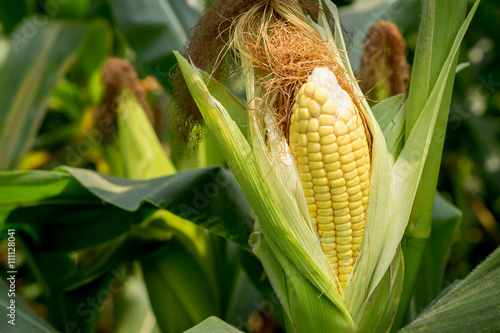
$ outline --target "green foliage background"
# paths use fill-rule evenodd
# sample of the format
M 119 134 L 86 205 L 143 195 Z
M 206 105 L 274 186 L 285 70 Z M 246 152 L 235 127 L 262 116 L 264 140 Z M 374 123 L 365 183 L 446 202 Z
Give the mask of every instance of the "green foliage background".
M 207 4 L 203 1 L 163 0 L 134 1 L 96 0 L 59 1 L 0 0 L 0 133 L 0 171 L 20 170 L 0 179 L 1 198 L 15 197 L 17 187 L 9 189 L 9 180 L 26 177 L 23 170 L 52 170 L 62 165 L 70 167 L 40 177 L 35 188 L 27 186 L 17 193 L 20 201 L 25 200 L 27 208 L 14 208 L 3 202 L 0 213 L 13 221 L 46 216 L 41 228 L 19 229 L 25 243 L 20 246 L 17 259 L 19 273 L 18 292 L 36 312 L 54 325 L 67 321 L 72 317 L 54 318 L 47 309 L 71 307 L 71 302 L 78 302 L 94 286 L 101 290 L 109 281 L 111 268 L 122 267 L 133 277 L 133 260 L 147 258 L 158 251 L 171 235 L 165 230 L 150 235 L 148 227 L 155 226 L 155 207 L 168 207 L 168 203 L 151 200 L 159 187 L 171 191 L 169 180 L 153 186 L 145 180 L 126 184 L 143 190 L 143 201 L 134 205 L 85 188 L 100 188 L 74 167 L 110 173 L 102 147 L 103 139 L 92 130 L 92 113 L 100 102 L 103 90 L 99 74 L 107 57 L 128 58 L 142 79 L 153 75 L 163 87 L 148 93 L 148 101 L 159 108 L 161 114 L 162 140 L 176 168 L 181 171 L 210 166 L 225 166 L 210 136 L 200 147 L 200 151 L 189 154 L 176 141 L 168 105 L 171 89 L 167 74 L 176 62 L 172 50 L 182 50 L 190 29 L 196 22 L 200 12 Z M 463 65 L 457 74 L 453 92 L 444 150 L 436 200 L 452 202 L 462 213 L 462 221 L 454 236 L 455 222 L 446 219 L 455 212 L 434 210 L 434 215 L 443 217 L 443 228 L 434 228 L 430 237 L 439 240 L 431 243 L 452 243 L 444 274 L 428 261 L 421 266 L 420 281 L 435 273 L 444 284 L 430 291 L 422 284 L 409 310 L 415 315 L 422 310 L 417 304 L 428 304 L 440 290 L 465 276 L 500 245 L 500 84 L 500 38 L 498 34 L 500 7 L 496 0 L 482 0 L 461 47 L 458 63 Z M 381 19 L 392 20 L 400 26 L 407 42 L 409 64 L 413 62 L 421 3 L 417 0 L 407 1 L 403 10 L 396 10 L 397 2 L 358 0 L 353 8 L 350 1 L 338 1 L 354 66 L 359 62 L 361 45 L 369 23 Z M 262 272 L 260 264 L 245 251 L 235 256 L 230 255 L 234 249 L 219 244 L 227 261 L 240 261 L 244 277 L 231 282 L 234 289 L 257 288 L 262 296 L 248 295 L 249 304 L 238 308 L 228 306 L 216 314 L 242 329 L 252 329 L 247 320 L 260 316 L 251 302 L 260 302 L 271 294 L 269 283 L 255 272 Z M 207 218 L 211 209 L 223 211 L 229 226 L 238 214 L 248 208 L 236 184 L 226 199 L 241 206 L 209 206 L 205 215 L 200 214 L 197 223 L 217 235 L 229 237 L 224 231 L 220 232 Z M 26 193 L 35 193 L 41 188 L 61 195 L 55 187 L 64 178 L 75 201 L 31 207 L 29 203 L 42 202 L 47 198 L 32 198 Z M 92 261 L 67 277 L 71 251 L 83 251 L 94 245 L 101 246 L 92 250 L 110 261 L 97 263 Z M 123 326 L 124 316 L 104 306 L 102 314 L 86 330 L 107 332 Z M 245 247 L 247 234 L 252 230 L 252 222 L 243 212 L 231 235 L 233 241 Z M 192 187 L 206 185 L 204 178 L 216 169 L 224 178 L 224 169 L 215 168 L 192 172 L 181 181 L 191 181 Z M 96 222 L 105 219 L 108 223 L 105 231 L 96 223 L 88 223 L 89 217 L 78 218 L 88 207 L 80 207 L 82 202 L 95 207 Z M 65 233 L 63 227 L 65 219 L 70 219 L 80 226 L 78 233 Z M 43 292 L 48 286 L 62 294 L 71 291 L 71 297 L 52 298 Z M 277 330 L 277 321 L 262 320 L 259 325 Z M 7 241 L 0 244 L 2 259 L 6 266 Z M 101 243 L 122 236 L 117 248 Z M 40 273 L 28 268 L 33 261 L 40 263 Z M 426 258 L 440 249 L 427 248 Z M 36 248 L 35 257 L 22 248 Z M 121 180 L 111 179 L 110 183 L 123 185 Z M 85 242 L 84 234 L 93 239 L 94 243 Z M 73 290 L 74 286 L 90 288 Z M 237 299 L 228 297 L 227 304 Z M 103 200 L 114 205 L 102 205 Z

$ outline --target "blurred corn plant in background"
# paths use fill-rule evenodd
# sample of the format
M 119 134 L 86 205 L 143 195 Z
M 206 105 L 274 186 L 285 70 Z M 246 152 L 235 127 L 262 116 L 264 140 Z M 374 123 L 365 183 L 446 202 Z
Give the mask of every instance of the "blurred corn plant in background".
M 2 179 L 2 218 L 5 228 L 16 228 L 18 245 L 18 266 L 29 267 L 37 281 L 27 281 L 18 292 L 31 300 L 42 299 L 46 306 L 36 308 L 60 331 L 84 331 L 107 330 L 127 332 L 148 331 L 179 332 L 189 328 L 213 314 L 237 325 L 244 325 L 250 313 L 257 313 L 261 298 L 250 284 L 239 262 L 242 249 L 215 234 L 222 235 L 246 248 L 252 222 L 247 203 L 229 172 L 214 166 L 223 162 L 207 139 L 193 155 L 180 151 L 176 156 L 180 168 L 198 169 L 184 176 L 152 181 L 125 182 L 112 178 L 105 182 L 98 173 L 83 174 L 80 182 L 68 170 L 88 172 L 83 169 L 68 169 L 35 174 L 20 172 L 6 173 Z M 172 48 L 181 48 L 187 36 L 187 30 L 196 20 L 198 13 L 182 1 L 167 3 L 152 1 L 141 7 L 141 16 L 132 1 L 126 4 L 97 2 L 76 5 L 55 3 L 40 4 L 40 8 L 30 8 L 47 15 L 25 18 L 12 33 L 2 71 L 2 85 L 14 92 L 2 96 L 3 169 L 50 169 L 62 164 L 96 169 L 106 174 L 130 179 L 145 180 L 174 174 L 176 169 L 157 136 L 168 138 L 172 127 L 165 127 L 165 105 L 168 100 L 168 81 L 162 75 L 168 74 L 173 59 Z M 102 66 L 111 53 L 124 55 L 131 50 L 129 44 L 133 46 L 143 73 L 155 72 L 166 86 L 151 77 L 139 82 L 134 70 L 126 60 L 112 59 Z M 20 314 L 19 330 L 24 331 L 38 322 Z M 134 34 L 145 28 L 151 39 L 146 44 Z M 79 24 L 56 20 L 68 16 L 88 20 Z M 170 204 L 153 193 L 162 188 L 169 196 Z M 180 217 L 203 224 L 201 228 Z M 142 265 L 132 264 L 134 259 L 143 259 Z M 112 26 L 125 34 L 112 34 Z M 153 311 L 170 315 L 155 317 Z M 16 77 L 18 81 L 9 83 L 8 77 Z M 227 227 L 218 226 L 225 218 Z M 5 32 L 12 28 L 6 23 Z M 164 210 L 169 205 L 176 208 Z
M 116 1 L 83 1 L 0 2 L 0 88 L 0 169 L 0 211 L 3 239 L 10 228 L 16 230 L 17 295 L 27 299 L 31 309 L 17 296 L 16 327 L 0 321 L 1 331 L 126 332 L 236 332 L 240 330 L 257 332 L 414 331 L 497 331 L 500 326 L 498 316 L 499 254 L 497 250 L 465 279 L 465 275 L 498 245 L 498 188 L 495 176 L 495 151 L 499 134 L 494 117 L 485 128 L 480 112 L 491 104 L 495 108 L 495 78 L 484 72 L 478 77 L 487 93 L 471 95 L 467 71 L 476 71 L 492 42 L 474 29 L 469 49 L 470 69 L 461 60 L 459 46 L 476 10 L 482 18 L 500 10 L 489 1 L 470 2 L 467 16 L 467 1 L 391 1 L 365 0 L 337 2 L 339 9 L 330 1 L 190 1 L 178 0 Z M 298 89 L 306 82 L 315 67 L 328 67 L 335 73 L 340 89 L 346 90 L 364 121 L 370 142 L 371 187 L 361 253 L 341 280 L 325 255 L 303 192 L 288 141 L 290 116 Z M 452 151 L 465 125 L 479 149 L 480 163 L 466 153 L 471 143 Z M 462 259 L 483 231 L 491 238 L 482 255 L 470 263 Z M 7 286 L 1 283 L 0 303 L 4 309 L 9 305 Z M 465 114 L 456 106 L 471 97 L 471 114 Z M 300 58 L 307 58 L 308 66 L 292 70 L 288 67 Z M 463 96 L 451 98 L 456 74 Z M 438 175 L 444 143 L 443 165 L 449 173 Z M 451 141 L 445 136 L 450 107 Z M 316 44 L 308 49 L 303 42 L 312 36 Z M 169 80 L 170 70 L 178 62 L 173 81 Z M 478 173 L 490 180 L 478 185 Z M 397 24 L 408 44 L 408 58 L 404 43 Z M 482 227 L 472 224 L 476 216 Z

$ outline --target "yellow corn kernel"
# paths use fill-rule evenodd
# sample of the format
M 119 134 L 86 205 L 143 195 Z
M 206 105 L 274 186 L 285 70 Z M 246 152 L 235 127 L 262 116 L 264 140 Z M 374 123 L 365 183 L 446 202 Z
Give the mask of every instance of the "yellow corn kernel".
M 369 194 L 370 152 L 367 137 L 367 131 L 361 119 L 361 115 L 349 95 L 343 91 L 339 93 L 340 88 L 333 73 L 326 69 L 315 69 L 309 80 L 297 94 L 291 116 L 293 120 L 289 130 L 289 144 L 296 162 L 305 195 L 308 200 L 308 208 L 320 240 L 323 251 L 331 265 L 339 292 L 345 287 L 361 249 Z M 337 90 L 332 94 L 332 88 Z

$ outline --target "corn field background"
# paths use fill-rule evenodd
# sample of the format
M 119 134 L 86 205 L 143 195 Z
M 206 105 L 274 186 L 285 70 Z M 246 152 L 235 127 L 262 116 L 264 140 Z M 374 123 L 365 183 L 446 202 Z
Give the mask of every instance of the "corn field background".
M 216 14 L 201 16 L 213 2 L 220 5 L 224 1 L 198 0 L 0 0 L 0 332 L 164 332 L 500 332 L 500 102 L 500 4 L 494 0 L 329 0 L 319 1 L 326 15 L 312 11 L 309 23 L 327 39 L 330 33 L 338 50 L 344 43 L 354 73 L 389 151 L 387 163 L 395 166 L 414 128 L 425 128 L 411 109 L 435 109 L 430 138 L 419 133 L 424 140 L 413 149 L 426 151 L 412 200 L 401 205 L 409 215 L 391 256 L 380 256 L 388 265 L 372 268 L 381 277 L 365 299 L 362 291 L 337 289 L 329 284 L 318 286 L 320 268 L 308 269 L 308 252 L 281 253 L 286 249 L 301 249 L 301 242 L 275 241 L 273 222 L 292 223 L 297 216 L 285 209 L 287 184 L 280 189 L 281 161 L 265 170 L 258 149 L 273 145 L 270 138 L 259 148 L 259 127 L 249 113 L 258 74 L 242 54 L 221 47 L 215 54 L 210 46 L 231 30 Z M 175 93 L 186 84 L 200 111 L 194 114 L 185 111 L 186 97 Z M 379 21 L 393 22 L 392 36 L 369 29 Z M 192 35 L 197 21 L 203 27 L 212 27 L 203 40 Z M 226 60 L 230 65 L 219 83 L 215 68 Z M 275 0 L 264 6 L 297 5 L 297 1 Z M 235 9 L 254 3 L 235 1 Z M 425 108 L 427 100 L 440 102 Z M 440 89 L 439 99 L 432 93 Z

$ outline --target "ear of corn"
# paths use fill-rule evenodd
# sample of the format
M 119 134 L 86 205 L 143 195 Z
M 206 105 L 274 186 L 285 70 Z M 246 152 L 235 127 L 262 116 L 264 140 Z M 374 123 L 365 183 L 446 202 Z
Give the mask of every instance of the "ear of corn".
M 446 84 L 446 74 L 451 68 L 451 63 L 470 18 L 464 24 L 425 108 L 394 165 L 391 161 L 383 134 L 365 100 L 361 100 L 358 106 L 359 114 L 351 112 L 350 116 L 362 117 L 369 133 L 374 138 L 371 145 L 369 170 L 370 182 L 369 203 L 361 201 L 366 222 L 359 255 L 355 260 L 352 239 L 351 246 L 353 268 L 349 268 L 343 295 L 334 286 L 330 262 L 325 252 L 332 254 L 333 249 L 324 250 L 318 230 L 318 218 L 320 207 L 316 203 L 316 215 L 309 214 L 307 199 L 316 186 L 328 186 L 331 194 L 331 178 L 330 185 L 313 184 L 314 177 L 313 171 L 325 167 L 324 157 L 335 152 L 317 150 L 316 142 L 308 141 L 319 138 L 321 146 L 320 118 L 324 114 L 312 115 L 315 106 L 309 107 L 314 93 L 308 95 L 308 110 L 310 117 L 303 133 L 300 122 L 302 97 L 298 99 L 299 134 L 305 134 L 307 145 L 300 146 L 300 137 L 292 138 L 290 145 L 296 140 L 297 146 L 288 148 L 284 138 L 274 134 L 279 126 L 277 119 L 273 118 L 273 105 L 262 105 L 266 112 L 258 114 L 255 100 L 261 100 L 265 95 L 258 83 L 259 77 L 251 58 L 244 52 L 239 53 L 243 70 L 250 122 L 248 128 L 249 134 L 246 138 L 220 102 L 210 93 L 198 74 L 183 58 L 176 54 L 188 86 L 206 121 L 216 137 L 226 160 L 252 206 L 257 218 L 251 244 L 264 266 L 267 274 L 284 308 L 291 329 L 300 332 L 317 331 L 331 331 L 354 332 L 362 327 L 371 329 L 374 325 L 364 322 L 369 318 L 387 318 L 376 331 L 389 331 L 398 302 L 402 276 L 401 256 L 396 254 L 404 232 L 433 133 L 437 112 Z M 317 23 L 309 17 L 296 19 L 306 20 L 334 50 L 333 57 L 355 81 L 348 59 L 336 7 L 328 1 L 321 2 L 334 17 L 335 27 L 331 32 L 325 12 L 319 11 Z M 272 7 L 268 12 L 296 2 L 275 0 L 260 5 Z M 299 147 L 307 147 L 307 168 L 300 172 L 300 152 Z M 298 162 L 289 164 L 286 157 L 276 155 L 280 152 L 296 156 Z M 309 154 L 322 153 L 321 161 L 309 160 Z M 354 95 L 362 96 L 360 89 L 353 80 Z M 346 135 L 337 133 L 334 140 L 339 150 L 338 138 Z M 337 256 L 337 278 L 341 275 Z M 310 162 L 321 162 L 311 166 L 320 168 L 311 170 Z M 330 212 L 335 217 L 332 199 Z M 304 193 L 301 180 L 308 187 Z M 347 182 L 341 165 L 342 179 Z M 337 104 L 337 110 L 348 109 Z M 319 159 L 319 155 L 311 155 L 312 159 Z M 306 95 L 305 88 L 300 94 Z
M 267 147 L 262 138 L 259 125 L 252 123 L 250 127 L 251 137 L 248 141 L 224 107 L 210 92 L 197 71 L 179 54 L 175 53 L 187 84 L 209 127 L 214 135 L 228 164 L 255 212 L 256 218 L 256 231 L 252 243 L 253 248 L 262 260 L 268 276 L 277 294 L 292 325 L 299 331 L 306 331 L 314 322 L 315 331 L 321 332 L 333 329 L 344 332 L 353 332 L 355 326 L 338 292 L 332 283 L 332 276 L 328 262 L 318 246 L 319 242 L 309 226 L 307 212 L 302 214 L 299 202 L 301 194 L 297 191 L 293 191 L 294 185 L 298 180 L 293 163 L 276 163 L 275 157 L 267 154 Z M 322 307 L 317 300 L 320 295 Z M 300 318 L 295 314 L 300 313 Z
M 311 220 L 320 239 L 322 249 L 328 260 L 340 286 L 339 291 L 344 288 L 351 273 L 356 259 L 359 255 L 364 232 L 365 214 L 368 206 L 370 177 L 370 151 L 368 145 L 367 135 L 362 118 L 351 98 L 338 84 L 334 74 L 326 68 L 317 68 L 297 94 L 291 118 L 289 144 L 296 161 Z
M 161 145 L 147 116 L 142 107 L 131 93 L 124 89 L 116 100 L 117 111 L 116 114 L 116 122 L 117 124 L 115 132 L 111 133 L 112 141 L 110 142 L 104 141 L 102 147 L 109 168 L 108 172 L 114 175 L 134 179 L 144 179 L 173 174 L 176 170 L 171 160 L 166 156 Z

